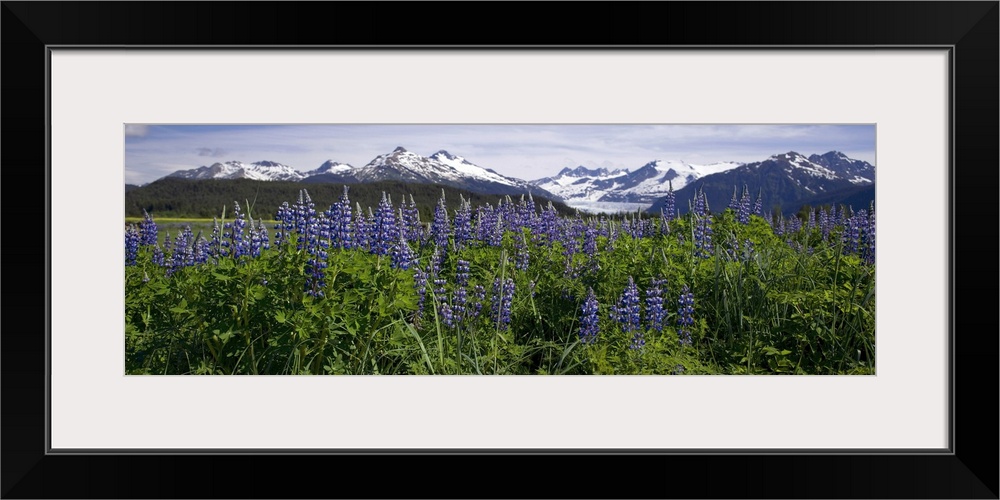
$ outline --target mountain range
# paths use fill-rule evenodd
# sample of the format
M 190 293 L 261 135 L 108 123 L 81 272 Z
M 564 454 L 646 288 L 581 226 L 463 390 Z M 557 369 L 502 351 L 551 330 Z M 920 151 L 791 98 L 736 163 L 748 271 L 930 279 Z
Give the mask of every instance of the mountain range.
M 409 151 L 402 147 L 398 147 L 391 152 L 377 156 L 366 165 L 359 167 L 328 160 L 315 170 L 301 172 L 286 165 L 270 161 L 247 163 L 232 161 L 171 173 L 168 177 L 198 180 L 205 179 L 238 179 L 292 181 L 307 183 L 338 183 L 349 184 L 388 181 L 401 181 L 426 184 L 438 184 L 484 194 L 518 195 L 532 192 L 555 200 L 559 197 L 519 179 L 501 175 L 493 170 L 476 165 L 463 158 L 441 150 L 427 157 Z
M 704 190 L 713 212 L 727 208 L 735 190 L 748 189 L 754 199 L 760 194 L 764 210 L 780 210 L 785 213 L 796 212 L 802 204 L 839 203 L 848 198 L 854 205 L 874 198 L 875 167 L 867 162 L 850 158 L 837 150 L 807 157 L 794 151 L 775 155 L 757 163 L 725 162 L 706 164 L 693 164 L 682 161 L 653 160 L 634 170 L 578 167 L 562 169 L 556 176 L 527 181 L 502 175 L 442 149 L 426 157 L 398 147 L 391 152 L 379 155 L 361 168 L 329 159 L 314 170 L 302 172 L 283 164 L 271 161 L 248 163 L 232 161 L 175 172 L 166 177 L 189 179 L 239 179 L 349 184 L 392 181 L 442 185 L 484 194 L 515 195 L 529 193 L 564 202 L 568 205 L 586 211 L 614 211 L 645 209 L 651 213 L 659 213 L 665 196 L 672 189 L 675 193 L 678 212 L 685 213 L 697 190 Z
M 633 171 L 622 169 L 611 171 L 604 168 L 590 170 L 582 166 L 573 169 L 565 168 L 555 176 L 536 180 L 531 183 L 560 197 L 570 205 L 585 208 L 595 202 L 631 203 L 648 205 L 665 196 L 671 187 L 676 190 L 702 177 L 738 167 L 743 164 L 734 162 L 717 163 L 705 165 L 695 165 L 680 161 L 653 160 Z
M 852 159 L 837 151 L 807 157 L 794 151 L 774 155 L 763 161 L 745 164 L 729 170 L 705 176 L 675 191 L 675 206 L 680 213 L 686 213 L 699 190 L 704 190 L 711 211 L 720 211 L 730 206 L 735 189 L 737 198 L 742 197 L 742 192 L 745 187 L 754 201 L 760 196 L 763 211 L 781 212 L 787 214 L 797 212 L 802 205 L 842 203 L 849 198 L 855 209 L 867 208 L 868 202 L 874 200 L 875 188 L 875 166 L 863 161 Z M 662 199 L 657 201 L 647 210 L 651 213 L 659 213 L 664 203 Z

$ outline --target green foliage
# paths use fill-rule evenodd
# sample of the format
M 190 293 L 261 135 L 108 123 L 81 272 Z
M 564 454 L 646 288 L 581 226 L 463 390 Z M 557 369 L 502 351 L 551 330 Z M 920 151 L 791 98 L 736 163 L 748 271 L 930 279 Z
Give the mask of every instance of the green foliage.
M 748 225 L 737 223 L 729 210 L 714 219 L 715 256 L 694 258 L 690 219 L 671 220 L 666 234 L 636 239 L 622 233 L 615 239 L 601 235 L 594 258 L 577 251 L 568 262 L 563 244 L 524 234 L 507 233 L 500 248 L 478 243 L 447 254 L 440 272 L 450 283 L 445 294 L 436 295 L 430 282 L 423 314 L 417 315 L 419 298 L 412 271 L 391 268 L 388 255 L 380 257 L 363 250 L 331 250 L 327 259 L 325 297 L 318 299 L 305 294 L 307 254 L 292 243 L 265 250 L 259 258 L 237 260 L 227 257 L 167 274 L 166 268 L 153 264 L 151 247 L 140 248 L 136 266 L 125 266 L 125 310 L 126 372 L 134 374 L 873 374 L 875 365 L 874 268 L 811 231 L 777 237 L 763 218 L 753 217 Z M 664 278 L 664 329 L 644 328 L 645 348 L 630 350 L 631 337 L 615 321 L 614 307 L 630 276 L 643 292 L 656 279 Z M 469 291 L 480 284 L 488 294 L 479 317 L 448 327 L 434 305 L 455 302 L 453 282 L 459 259 L 470 262 Z M 493 280 L 513 278 L 515 289 L 509 329 L 490 317 Z M 599 333 L 595 344 L 583 344 L 579 338 L 581 305 L 591 287 L 599 299 Z M 689 286 L 695 301 L 691 345 L 682 345 L 678 333 L 678 297 L 683 286 Z M 531 261 L 525 270 L 514 269 L 517 239 L 527 243 Z M 429 268 L 432 249 L 424 245 L 417 251 L 420 268 Z M 797 249 L 785 240 L 789 237 L 808 246 Z

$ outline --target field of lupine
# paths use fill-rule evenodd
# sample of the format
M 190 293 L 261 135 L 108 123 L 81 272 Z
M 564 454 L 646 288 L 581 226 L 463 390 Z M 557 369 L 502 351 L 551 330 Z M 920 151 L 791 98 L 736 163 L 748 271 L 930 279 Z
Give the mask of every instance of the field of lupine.
M 125 227 L 126 373 L 133 374 L 874 374 L 875 358 L 875 209 L 836 208 L 811 210 L 807 219 L 763 216 L 746 191 L 722 213 L 711 214 L 701 194 L 688 214 L 679 217 L 670 194 L 661 218 L 642 215 L 561 217 L 550 207 L 536 207 L 531 198 L 475 207 L 463 201 L 459 210 L 449 211 L 441 200 L 431 221 L 422 222 L 412 200 L 396 206 L 387 195 L 374 210 L 351 203 L 346 187 L 341 198 L 319 209 L 304 189 L 295 203 L 284 203 L 275 213 L 249 214 L 237 202 L 216 221 L 210 234 L 195 234 L 189 229 L 163 238 L 151 216 Z M 265 226 L 261 217 L 278 221 Z

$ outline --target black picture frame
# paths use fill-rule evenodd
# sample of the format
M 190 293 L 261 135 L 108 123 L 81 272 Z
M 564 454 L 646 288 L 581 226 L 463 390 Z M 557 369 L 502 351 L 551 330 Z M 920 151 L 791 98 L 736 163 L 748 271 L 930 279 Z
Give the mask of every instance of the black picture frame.
M 2 497 L 7 498 L 168 497 L 172 498 L 393 497 L 490 497 L 891 498 L 998 498 L 997 389 L 998 337 L 996 269 L 998 158 L 1000 6 L 998 2 L 728 2 L 558 3 L 542 10 L 537 3 L 105 2 L 4 2 L 2 7 L 3 133 L 2 163 L 7 177 L 6 220 L 18 221 L 3 250 L 8 262 L 29 273 L 8 275 L 6 330 L 2 338 Z M 254 454 L 49 454 L 46 436 L 49 264 L 47 239 L 38 238 L 41 214 L 46 213 L 39 200 L 47 196 L 47 47 L 166 46 L 239 47 L 413 45 L 481 47 L 485 46 L 698 47 L 736 46 L 755 47 L 951 47 L 952 93 L 951 252 L 952 446 L 948 453 L 918 454 L 703 453 L 683 454 L 464 453 Z M 372 470 L 388 479 L 377 484 L 358 479 Z M 459 30 L 430 29 L 446 21 Z M 311 474 L 316 469 L 328 471 L 328 477 Z

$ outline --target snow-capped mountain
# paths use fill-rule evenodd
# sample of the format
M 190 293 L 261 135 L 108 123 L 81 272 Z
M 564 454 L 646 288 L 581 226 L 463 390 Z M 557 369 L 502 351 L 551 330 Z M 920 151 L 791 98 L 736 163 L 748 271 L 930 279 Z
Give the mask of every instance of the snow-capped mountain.
M 573 169 L 565 168 L 556 176 L 530 181 L 534 185 L 540 187 L 560 197 L 571 206 L 585 207 L 594 205 L 594 202 L 610 202 L 648 205 L 663 197 L 671 187 L 676 190 L 701 177 L 739 167 L 741 163 L 729 162 L 701 165 L 690 164 L 682 161 L 672 161 L 654 160 L 633 171 L 622 169 L 611 171 L 605 168 L 589 169 L 582 166 Z
M 304 174 L 286 165 L 271 161 L 262 161 L 251 163 L 244 163 L 240 161 L 230 161 L 223 163 L 216 163 L 210 166 L 203 166 L 195 169 L 183 170 L 172 173 L 167 177 L 174 177 L 199 180 L 206 179 L 241 179 L 266 180 L 298 181 L 304 178 Z
M 444 185 L 486 194 L 504 194 L 517 195 L 531 193 L 558 200 L 556 196 L 523 180 L 504 176 L 493 170 L 476 165 L 463 158 L 441 150 L 427 157 L 408 151 L 401 146 L 391 152 L 380 155 L 362 167 L 355 167 L 329 159 L 316 169 L 302 172 L 285 165 L 268 161 L 249 163 L 234 161 L 174 172 L 168 176 L 195 180 L 210 179 L 247 179 L 267 181 L 297 181 L 307 183 L 357 183 L 387 181 L 397 181 Z
M 828 168 L 838 175 L 839 177 L 844 178 L 857 185 L 862 185 L 874 183 L 875 179 L 875 167 L 867 162 L 850 158 L 838 151 L 832 151 L 822 155 L 813 154 L 807 159 L 811 162 Z
M 837 203 L 840 199 L 874 197 L 875 167 L 865 161 L 851 159 L 836 151 L 809 157 L 793 151 L 786 153 L 774 155 L 763 161 L 750 163 L 718 173 L 707 175 L 676 190 L 676 207 L 682 214 L 687 211 L 698 190 L 704 190 L 711 211 L 718 212 L 729 207 L 735 189 L 739 198 L 745 186 L 754 200 L 760 194 L 764 211 L 796 212 L 803 204 L 821 203 Z M 648 211 L 657 214 L 663 203 L 662 197 Z
M 475 192 L 495 194 L 522 194 L 533 192 L 550 198 L 551 194 L 522 180 L 504 176 L 442 150 L 427 158 L 399 147 L 391 152 L 378 156 L 366 165 L 352 171 L 352 175 L 360 182 L 389 181 L 389 180 L 446 185 Z
M 355 183 L 359 181 L 353 177 L 354 167 L 348 164 L 341 163 L 330 160 L 326 160 L 319 168 L 305 172 L 304 177 L 300 182 L 307 183 Z

